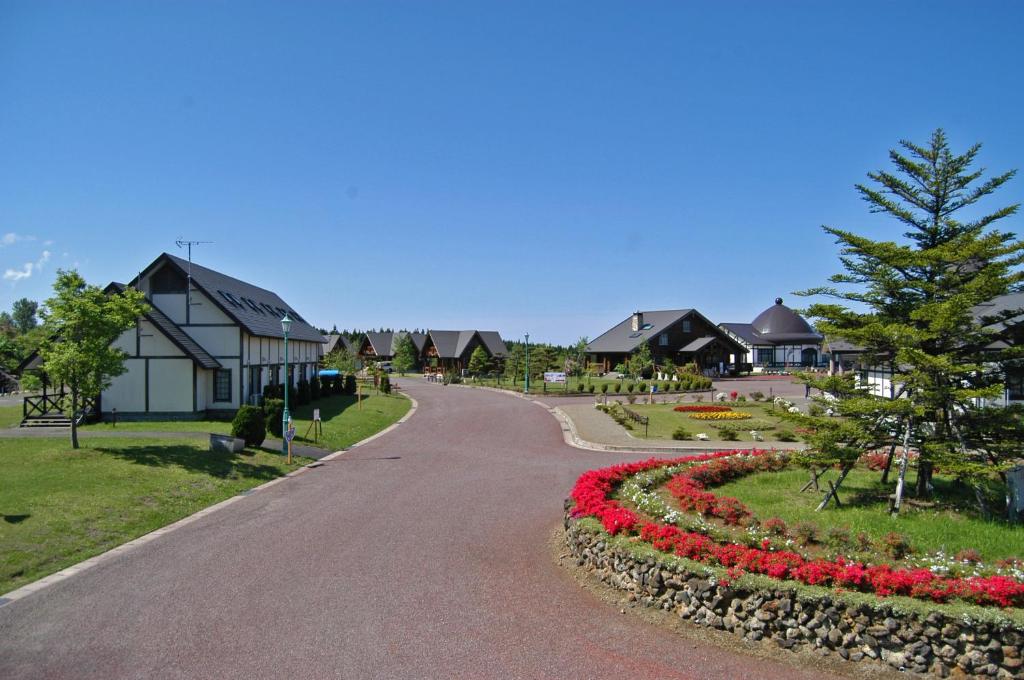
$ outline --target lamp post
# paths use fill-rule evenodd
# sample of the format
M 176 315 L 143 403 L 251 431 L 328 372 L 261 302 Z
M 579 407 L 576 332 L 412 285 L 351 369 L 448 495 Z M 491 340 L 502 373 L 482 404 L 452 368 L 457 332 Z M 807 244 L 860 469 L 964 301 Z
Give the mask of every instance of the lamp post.
M 284 406 L 282 420 L 282 453 L 287 456 L 289 448 L 287 438 L 287 432 L 289 428 L 290 416 L 288 404 L 290 376 L 288 363 L 288 339 L 291 326 L 293 322 L 285 311 L 285 316 L 280 320 L 284 338 Z
M 525 383 L 524 394 L 529 394 L 530 383 L 529 360 L 529 333 L 525 333 Z

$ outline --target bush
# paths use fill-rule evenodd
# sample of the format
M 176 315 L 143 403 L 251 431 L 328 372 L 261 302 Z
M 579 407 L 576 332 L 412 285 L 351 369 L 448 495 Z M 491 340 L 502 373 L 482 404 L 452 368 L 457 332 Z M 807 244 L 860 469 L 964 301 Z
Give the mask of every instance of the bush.
M 755 391 L 750 393 L 749 397 L 755 401 L 759 401 L 763 400 L 766 396 L 761 391 Z
M 793 442 L 797 441 L 796 435 L 792 432 L 788 430 L 780 430 L 776 435 L 776 440 L 784 442 Z
M 265 416 L 265 430 L 277 437 L 282 437 L 282 422 L 284 407 L 284 402 L 280 399 L 273 398 L 265 400 L 263 408 Z
M 808 408 L 808 414 L 813 417 L 819 417 L 824 415 L 825 411 L 822 406 L 816 403 L 811 403 Z
M 320 400 L 322 393 L 322 388 L 321 383 L 318 377 L 314 376 L 310 382 L 310 396 L 312 401 Z
M 739 395 L 736 399 L 737 402 L 742 403 L 746 402 L 747 401 L 747 397 L 743 395 Z
M 890 532 L 883 537 L 881 546 L 884 553 L 893 559 L 899 560 L 907 556 L 912 550 L 909 540 L 906 536 L 897 532 Z
M 819 532 L 818 528 L 813 522 L 798 522 L 793 528 L 793 535 L 796 541 L 802 546 L 806 546 L 819 542 Z
M 731 427 L 719 427 L 718 430 L 720 438 L 724 441 L 734 441 L 738 440 L 738 434 L 737 430 Z
M 586 387 L 582 381 L 580 381 L 577 386 L 577 390 L 579 393 L 583 393 L 585 391 Z
M 615 383 L 614 388 L 614 392 L 619 393 L 621 392 L 622 388 L 622 384 L 620 383 Z
M 851 533 L 847 527 L 839 526 L 833 526 L 826 531 L 825 538 L 825 543 L 832 548 L 838 550 L 843 551 L 849 549 L 853 544 Z
M 632 393 L 634 391 L 635 387 L 634 383 L 629 383 L 626 387 L 628 393 Z
M 387 395 L 391 394 L 391 384 L 389 376 L 386 374 L 382 374 L 379 380 L 379 388 L 382 393 Z
M 311 390 L 309 382 L 304 379 L 301 379 L 295 391 L 296 403 L 297 406 L 308 404 L 311 399 Z
M 866 552 L 872 550 L 873 546 L 873 542 L 871 536 L 866 532 L 860 531 L 856 536 L 856 548 L 862 552 Z
M 594 384 L 590 384 L 588 387 L 588 391 L 591 395 L 592 394 L 595 392 L 596 387 Z
M 604 383 L 600 385 L 600 390 L 602 394 L 606 394 L 608 391 L 608 387 L 609 387 L 608 383 Z
M 955 554 L 955 561 L 973 564 L 977 564 L 981 562 L 982 558 L 979 552 L 974 549 L 964 549 Z
M 670 391 L 671 389 L 671 384 L 667 382 L 666 382 L 661 385 L 661 390 L 666 393 Z
M 764 521 L 761 525 L 762 528 L 769 533 L 779 536 L 783 536 L 787 535 L 787 526 L 781 518 L 773 517 Z
M 244 439 L 246 447 L 259 447 L 266 438 L 265 414 L 261 408 L 249 405 L 244 405 L 237 412 L 232 422 L 231 429 L 231 436 Z
M 342 390 L 342 393 L 348 395 L 352 395 L 356 394 L 357 386 L 356 378 L 354 374 L 346 374 L 344 378 L 344 382 Z
M 672 439 L 681 441 L 684 440 L 690 440 L 692 437 L 690 433 L 686 428 L 682 427 L 677 427 L 672 434 Z
M 637 386 L 637 391 L 640 393 L 646 393 L 648 390 L 648 385 L 644 382 L 640 382 Z

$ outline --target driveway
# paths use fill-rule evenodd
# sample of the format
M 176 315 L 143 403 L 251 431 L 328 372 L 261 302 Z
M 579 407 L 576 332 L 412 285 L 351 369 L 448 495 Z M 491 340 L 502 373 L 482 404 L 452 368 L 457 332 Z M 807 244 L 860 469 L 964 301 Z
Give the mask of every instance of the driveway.
M 549 541 L 562 516 L 562 503 L 577 476 L 586 469 L 641 456 L 581 451 L 564 445 L 560 426 L 542 407 L 512 396 L 408 380 L 402 387 L 420 402 L 419 412 L 396 430 L 308 472 L 262 490 L 91 569 L 0 608 L 0 677 L 5 678 L 670 678 L 821 678 L 823 671 L 725 650 L 624 615 L 577 585 L 553 559 Z

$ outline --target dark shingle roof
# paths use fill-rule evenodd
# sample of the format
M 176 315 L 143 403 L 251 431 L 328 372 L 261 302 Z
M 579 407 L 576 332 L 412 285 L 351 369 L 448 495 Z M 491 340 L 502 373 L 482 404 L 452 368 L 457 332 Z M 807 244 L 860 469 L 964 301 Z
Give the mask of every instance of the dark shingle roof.
M 349 338 L 340 334 L 331 334 L 324 336 L 325 342 L 324 354 L 328 354 L 336 349 L 340 346 L 350 352 L 354 352 L 353 344 Z
M 388 357 L 393 356 L 392 348 L 393 336 L 393 332 L 367 332 L 366 336 L 378 357 Z
M 719 324 L 720 327 L 732 333 L 750 345 L 758 344 L 758 337 L 751 324 L 747 323 L 730 323 L 729 322 Z
M 491 355 L 498 357 L 506 357 L 508 352 L 507 347 L 501 338 L 499 333 L 495 331 L 478 331 L 478 333 Z
M 442 331 L 430 330 L 428 333 L 438 353 L 438 357 L 443 358 L 455 358 L 459 356 L 457 352 L 460 337 L 460 331 Z
M 642 342 L 647 341 L 695 310 L 691 309 L 674 310 L 642 311 L 644 325 L 650 324 L 650 329 L 634 332 L 631 325 L 632 315 L 627 318 L 589 343 L 586 348 L 587 352 L 602 353 L 629 353 L 638 347 Z
M 275 293 L 204 267 L 193 262 L 191 266 L 191 275 L 194 285 L 212 299 L 214 303 L 252 335 L 279 338 L 283 337 L 280 321 L 286 310 L 293 321 L 289 337 L 293 340 L 302 340 L 323 343 L 323 336 L 288 305 Z M 190 270 L 188 261 L 164 252 L 146 271 L 150 271 L 163 262 L 168 262 L 184 275 Z
M 221 368 L 221 364 L 214 358 L 160 310 L 151 305 L 150 311 L 144 315 L 149 320 L 166 336 L 188 356 L 200 366 L 207 369 Z
M 679 350 L 680 353 L 694 353 L 699 351 L 713 342 L 717 339 L 711 336 L 705 336 L 700 338 L 695 339 Z

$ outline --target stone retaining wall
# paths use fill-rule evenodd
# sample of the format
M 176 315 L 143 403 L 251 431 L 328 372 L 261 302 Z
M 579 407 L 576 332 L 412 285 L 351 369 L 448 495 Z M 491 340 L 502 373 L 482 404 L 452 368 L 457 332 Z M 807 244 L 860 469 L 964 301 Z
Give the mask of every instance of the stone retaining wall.
M 605 535 L 582 527 L 567 514 L 565 518 L 566 542 L 578 565 L 590 571 L 607 584 L 630 593 L 641 605 L 672 611 L 694 623 L 727 631 L 753 641 L 770 640 L 783 649 L 811 648 L 821 655 L 835 654 L 849 661 L 880 660 L 899 670 L 947 676 L 965 674 L 978 677 L 1024 678 L 1024 628 L 1007 623 L 966 622 L 937 611 L 924 615 L 898 613 L 887 607 L 853 606 L 825 597 L 820 599 L 803 597 L 788 589 L 747 591 L 716 584 L 705 575 L 687 572 L 649 558 L 642 560 L 607 543 Z

